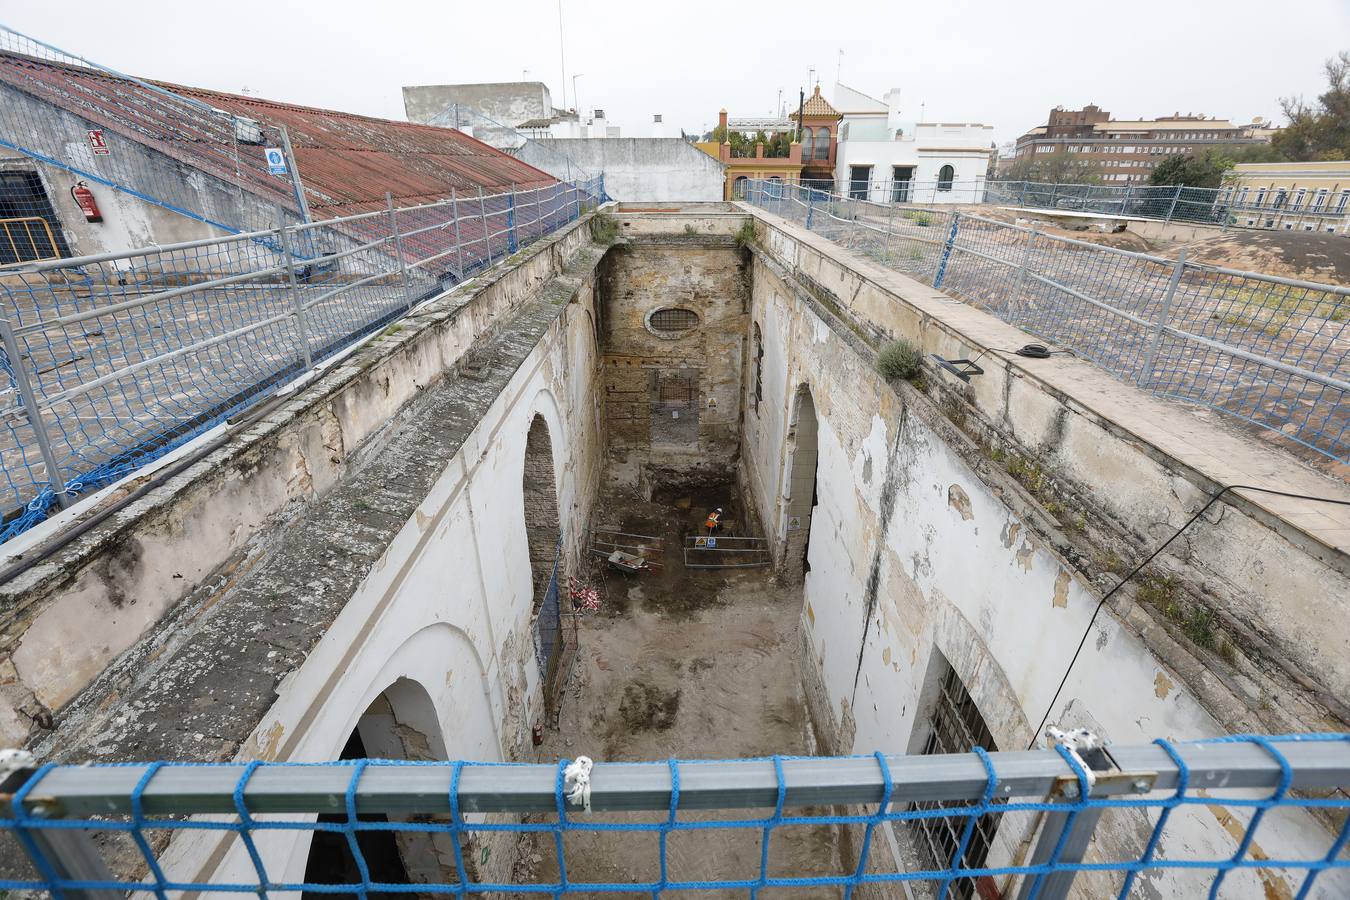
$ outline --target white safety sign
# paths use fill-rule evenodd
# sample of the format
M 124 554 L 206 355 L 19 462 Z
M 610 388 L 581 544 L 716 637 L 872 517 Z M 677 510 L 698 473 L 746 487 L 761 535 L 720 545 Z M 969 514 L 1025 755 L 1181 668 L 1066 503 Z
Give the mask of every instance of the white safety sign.
M 110 150 L 106 144 L 103 130 L 99 129 L 87 131 L 88 140 L 94 155 L 110 155 Z

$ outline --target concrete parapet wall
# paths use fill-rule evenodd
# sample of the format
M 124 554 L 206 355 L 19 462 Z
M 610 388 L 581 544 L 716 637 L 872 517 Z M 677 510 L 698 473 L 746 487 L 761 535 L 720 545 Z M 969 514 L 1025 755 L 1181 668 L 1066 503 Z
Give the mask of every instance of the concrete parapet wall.
M 518 158 L 562 180 L 577 178 L 579 171 L 604 174 L 606 193 L 620 202 L 718 201 L 723 199 L 724 169 L 720 163 L 688 142 L 678 138 L 584 138 L 529 141 L 513 154 Z

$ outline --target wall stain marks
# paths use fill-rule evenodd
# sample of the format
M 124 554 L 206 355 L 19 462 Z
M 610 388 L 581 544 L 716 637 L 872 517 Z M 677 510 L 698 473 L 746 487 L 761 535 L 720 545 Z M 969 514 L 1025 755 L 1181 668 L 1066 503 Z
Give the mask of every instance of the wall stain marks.
M 960 514 L 962 519 L 968 521 L 974 518 L 971 503 L 969 496 L 961 486 L 954 484 L 948 488 L 947 497 L 948 505 L 954 509 Z
M 1159 699 L 1165 699 L 1175 685 L 1173 681 L 1160 669 L 1155 677 L 1155 696 Z
M 1066 608 L 1068 604 L 1068 596 L 1071 579 L 1070 573 L 1065 569 L 1061 569 L 1056 578 L 1052 604 L 1055 608 Z
M 1287 882 L 1272 869 L 1257 869 L 1256 872 L 1262 881 L 1265 900 L 1291 900 L 1293 893 Z M 1214 804 L 1207 804 L 1206 807 L 1218 822 L 1237 844 L 1241 844 L 1246 834 L 1246 826 L 1235 818 L 1227 808 Z M 1248 846 L 1248 858 L 1259 861 L 1268 861 L 1270 857 L 1255 839 Z M 1204 790 L 1196 792 L 1204 795 Z
M 1028 573 L 1032 571 L 1036 549 L 1034 542 L 1028 536 L 1015 554 L 1017 564 L 1021 565 L 1024 571 Z

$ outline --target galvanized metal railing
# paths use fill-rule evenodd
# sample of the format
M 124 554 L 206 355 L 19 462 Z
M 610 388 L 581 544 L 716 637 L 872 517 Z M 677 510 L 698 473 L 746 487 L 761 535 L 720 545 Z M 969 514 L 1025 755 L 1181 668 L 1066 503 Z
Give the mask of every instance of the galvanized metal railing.
M 49 890 L 55 896 L 108 900 L 130 890 L 165 896 L 182 891 L 266 895 L 270 892 L 468 894 L 591 896 L 612 893 L 718 893 L 793 888 L 852 893 L 863 887 L 925 885 L 932 897 L 971 896 L 978 882 L 1021 900 L 1065 898 L 1077 882 L 1082 896 L 1129 896 L 1140 876 L 1158 896 L 1247 895 L 1252 891 L 1328 899 L 1349 893 L 1350 735 L 1237 736 L 1206 741 L 1102 748 L 1081 732 L 1050 750 L 923 755 L 599 763 L 563 760 L 555 765 L 355 761 L 301 764 L 173 764 L 25 767 L 21 758 L 0 774 L 0 828 L 13 835 L 33 864 L 28 874 L 8 864 L 0 890 Z M 375 876 L 358 836 L 374 834 L 445 836 L 440 861 L 419 858 L 419 882 Z M 548 860 L 555 873 L 528 879 L 501 867 L 490 877 L 470 858 L 473 843 L 496 835 L 520 840 L 519 852 Z M 351 857 L 346 880 L 288 879 L 318 831 L 345 837 L 327 850 Z M 955 819 L 950 854 L 938 859 L 913 833 L 929 822 Z M 976 821 L 996 816 L 996 841 L 971 842 Z M 804 852 L 806 828 L 812 844 L 857 848 L 852 856 Z M 737 855 L 756 862 L 733 874 L 712 864 Z M 678 874 L 668 863 L 668 848 L 681 841 Z M 588 866 L 583 854 L 609 861 Z
M 1336 460 L 1350 459 L 1350 289 L 1196 263 L 1118 249 L 956 211 L 874 203 L 800 186 L 756 181 L 748 186 L 744 199 L 927 283 L 1092 361 L 1118 377 L 1158 395 L 1198 403 L 1259 426 Z
M 406 313 L 415 303 L 459 283 L 574 219 L 604 198 L 602 178 L 523 191 L 451 197 L 439 202 L 397 209 L 389 198 L 387 209 L 293 226 L 279 209 L 276 228 L 130 251 L 18 264 L 0 268 L 0 423 L 0 511 L 5 515 L 0 540 L 6 540 L 45 519 L 51 509 L 107 485 L 241 411 L 282 384 Z
M 1265 189 L 1234 184 L 1216 188 L 1140 183 L 1067 184 L 983 179 L 924 181 L 894 178 L 884 179 L 848 179 L 838 184 L 838 192 L 854 200 L 927 206 L 954 204 L 1004 206 L 1069 213 L 1130 218 L 1213 226 L 1343 234 L 1350 233 L 1350 188 Z M 828 191 L 828 186 L 814 185 Z

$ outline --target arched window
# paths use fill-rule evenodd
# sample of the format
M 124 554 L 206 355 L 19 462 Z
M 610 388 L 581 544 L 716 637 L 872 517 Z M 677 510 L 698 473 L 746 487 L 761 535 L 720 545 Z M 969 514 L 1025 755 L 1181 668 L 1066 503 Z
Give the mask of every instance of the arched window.
M 937 190 L 942 191 L 952 191 L 955 172 L 953 166 L 949 165 L 943 165 L 939 172 L 938 179 Z
M 809 128 L 802 128 L 801 143 L 802 141 L 802 160 L 808 160 L 812 158 L 813 148 L 813 129 Z
M 820 161 L 824 161 L 829 159 L 830 142 L 830 131 L 828 127 L 821 127 L 817 132 L 815 143 L 815 152 L 814 159 Z
M 733 185 L 732 198 L 735 199 L 744 197 L 746 185 L 748 180 L 746 176 L 739 176 L 734 179 Z

